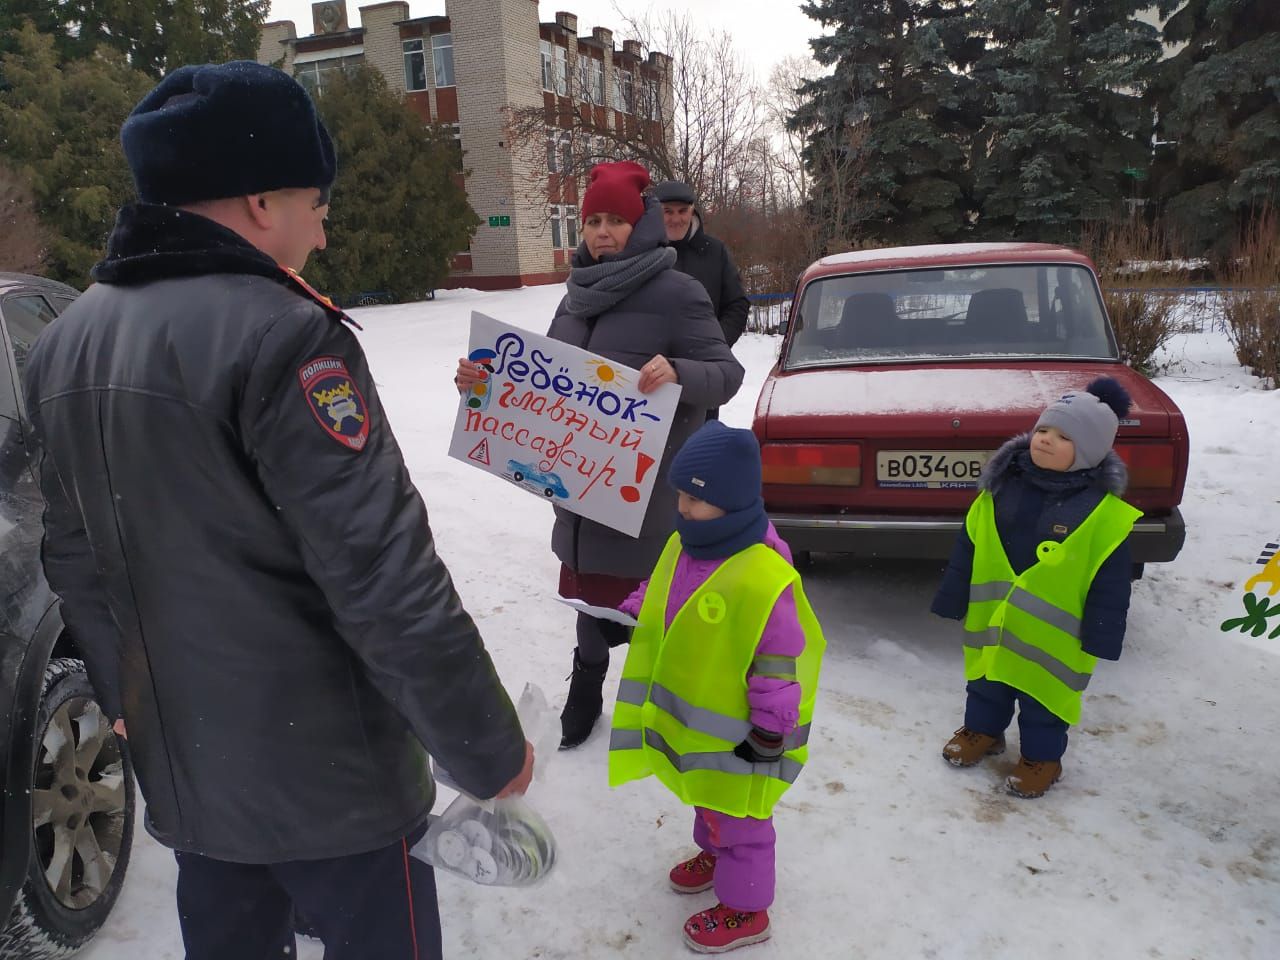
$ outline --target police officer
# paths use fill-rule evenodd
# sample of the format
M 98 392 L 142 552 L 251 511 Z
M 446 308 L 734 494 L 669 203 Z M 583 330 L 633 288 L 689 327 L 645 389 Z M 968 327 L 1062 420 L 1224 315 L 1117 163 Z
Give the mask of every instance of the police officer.
M 68 628 L 109 711 L 123 718 L 153 837 L 176 851 L 181 929 L 190 960 L 294 955 L 293 907 L 312 919 L 332 960 L 439 956 L 441 938 L 433 872 L 407 853 L 423 832 L 434 797 L 428 751 L 478 798 L 524 791 L 533 755 L 479 635 L 435 550 L 424 504 L 410 479 L 358 342 L 338 310 L 297 278 L 310 253 L 325 246 L 324 226 L 335 169 L 334 147 L 306 92 L 289 75 L 254 62 L 177 68 L 141 100 L 122 127 L 122 141 L 141 202 L 121 209 L 93 286 L 41 335 L 28 360 L 27 400 L 41 450 L 40 481 L 47 500 L 44 563 Z

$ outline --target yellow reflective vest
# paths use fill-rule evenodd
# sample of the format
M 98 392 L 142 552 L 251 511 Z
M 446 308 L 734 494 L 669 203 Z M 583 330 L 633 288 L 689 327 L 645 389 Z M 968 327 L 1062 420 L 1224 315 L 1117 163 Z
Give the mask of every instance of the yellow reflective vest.
M 624 668 L 613 718 L 609 758 L 609 782 L 612 787 L 653 774 L 683 801 L 735 816 L 767 818 L 778 800 L 795 780 L 807 759 L 807 744 L 825 639 L 794 568 L 770 547 L 758 543 L 728 558 L 690 597 L 665 628 L 666 610 L 680 546 L 678 534 L 671 536 L 649 582 Z M 798 728 L 784 739 L 784 753 L 776 762 L 752 764 L 737 757 L 732 751 L 751 731 L 746 687 L 751 674 L 798 681 L 801 686 Z M 798 658 L 756 655 L 756 649 L 777 599 L 791 585 L 806 645 Z
M 1079 721 L 1082 692 L 1089 683 L 1097 659 L 1083 651 L 1080 640 L 1081 620 L 1088 591 L 1101 564 L 1124 541 L 1142 512 L 1109 493 L 1063 542 L 1045 541 L 1037 546 L 1037 562 L 1015 576 L 997 531 L 993 497 L 985 489 L 973 503 L 966 518 L 966 528 L 975 550 L 965 628 L 965 679 L 983 678 L 1003 682 L 1031 696 L 1070 725 Z

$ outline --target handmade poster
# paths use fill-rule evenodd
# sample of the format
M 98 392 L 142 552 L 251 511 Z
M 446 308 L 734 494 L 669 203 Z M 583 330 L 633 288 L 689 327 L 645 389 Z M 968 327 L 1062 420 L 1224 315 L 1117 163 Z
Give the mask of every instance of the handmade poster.
M 666 384 L 645 395 L 637 390 L 640 372 L 600 356 L 473 312 L 467 357 L 484 368 L 487 378 L 462 396 L 448 454 L 568 510 L 632 536 L 639 534 L 681 391 L 679 384 Z

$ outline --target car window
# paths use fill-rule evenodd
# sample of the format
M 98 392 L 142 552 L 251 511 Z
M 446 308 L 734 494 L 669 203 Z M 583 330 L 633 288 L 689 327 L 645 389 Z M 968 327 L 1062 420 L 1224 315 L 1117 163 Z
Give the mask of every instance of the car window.
M 59 315 L 60 315 L 74 302 L 74 298 L 53 296 L 53 301 Z
M 26 357 L 39 334 L 56 316 L 52 306 L 42 295 L 21 295 L 6 298 L 0 306 L 6 330 L 13 348 L 14 360 L 21 380 L 25 366 Z
M 822 278 L 808 285 L 798 310 L 796 328 L 788 344 L 784 367 L 838 364 L 848 362 L 936 359 L 971 359 L 976 357 L 1116 359 L 1118 354 L 1092 273 L 1085 267 L 1067 264 L 1012 264 L 963 268 L 893 271 Z

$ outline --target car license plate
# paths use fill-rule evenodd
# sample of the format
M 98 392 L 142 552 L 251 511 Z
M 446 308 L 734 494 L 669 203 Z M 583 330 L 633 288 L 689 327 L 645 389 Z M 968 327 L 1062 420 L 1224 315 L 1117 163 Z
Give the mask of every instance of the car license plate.
M 877 483 L 878 487 L 897 488 L 974 489 L 981 471 L 992 451 L 924 451 L 878 451 L 877 456 Z

